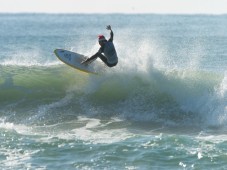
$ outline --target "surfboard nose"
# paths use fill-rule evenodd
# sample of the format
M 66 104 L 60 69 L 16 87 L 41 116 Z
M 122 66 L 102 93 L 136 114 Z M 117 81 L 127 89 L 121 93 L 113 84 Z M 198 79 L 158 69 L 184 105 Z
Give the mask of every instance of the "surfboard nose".
M 59 53 L 64 53 L 64 50 L 60 49 L 55 49 L 54 52 L 56 55 L 59 55 Z

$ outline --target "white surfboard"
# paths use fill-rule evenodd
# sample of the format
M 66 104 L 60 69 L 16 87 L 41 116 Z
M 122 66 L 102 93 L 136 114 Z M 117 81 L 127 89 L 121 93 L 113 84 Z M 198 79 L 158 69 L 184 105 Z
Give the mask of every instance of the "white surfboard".
M 81 64 L 82 61 L 86 60 L 86 57 L 83 55 L 77 53 L 62 49 L 57 49 L 55 50 L 54 51 L 55 55 L 57 56 L 59 60 L 60 60 L 66 64 L 74 68 L 84 72 L 89 73 L 97 74 L 96 70 L 94 68 L 91 63 L 90 61 L 90 64 Z

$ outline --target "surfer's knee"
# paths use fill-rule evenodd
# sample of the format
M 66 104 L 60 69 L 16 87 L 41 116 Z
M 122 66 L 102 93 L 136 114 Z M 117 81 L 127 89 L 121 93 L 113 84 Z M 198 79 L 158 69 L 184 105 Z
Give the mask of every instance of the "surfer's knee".
M 117 65 L 117 63 L 111 64 L 107 63 L 105 64 L 109 67 L 113 67 Z

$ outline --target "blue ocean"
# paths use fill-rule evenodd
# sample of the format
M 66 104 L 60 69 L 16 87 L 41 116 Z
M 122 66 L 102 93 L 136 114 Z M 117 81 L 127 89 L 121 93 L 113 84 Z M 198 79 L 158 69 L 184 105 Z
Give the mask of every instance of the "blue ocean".
M 183 169 L 227 169 L 227 33 L 226 29 L 227 21 L 227 15 L 166 15 L 144 14 L 22 14 L 2 14 L 0 16 L 0 142 L 0 170 L 17 170 L 21 169 L 38 170 L 57 170 L 61 169 L 74 170 L 87 170 L 117 169 L 135 170 L 166 169 L 170 170 Z M 114 43 L 119 59 L 118 66 L 109 69 L 98 58 L 95 62 L 103 65 L 98 75 L 88 74 L 75 69 L 61 62 L 54 54 L 54 49 L 64 49 L 91 56 L 99 50 L 97 35 L 102 34 L 109 38 L 110 32 L 104 28 L 110 24 L 114 33 Z

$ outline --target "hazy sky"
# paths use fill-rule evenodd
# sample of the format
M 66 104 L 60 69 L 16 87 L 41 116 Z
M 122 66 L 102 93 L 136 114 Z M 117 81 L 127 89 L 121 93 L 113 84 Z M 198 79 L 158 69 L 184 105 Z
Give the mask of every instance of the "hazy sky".
M 0 0 L 0 12 L 34 12 L 57 13 L 187 13 L 191 14 L 195 13 L 216 14 L 222 14 L 227 13 L 227 0 Z

